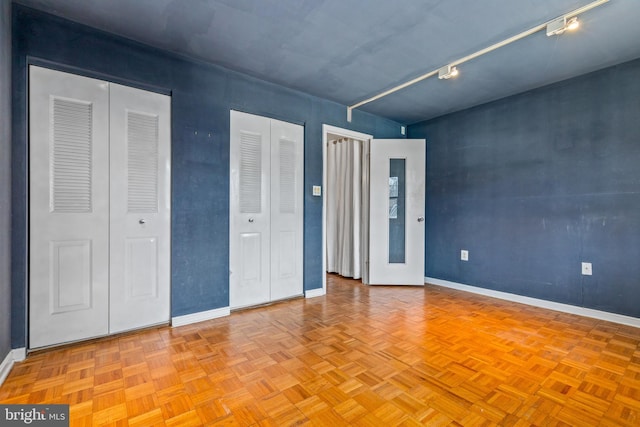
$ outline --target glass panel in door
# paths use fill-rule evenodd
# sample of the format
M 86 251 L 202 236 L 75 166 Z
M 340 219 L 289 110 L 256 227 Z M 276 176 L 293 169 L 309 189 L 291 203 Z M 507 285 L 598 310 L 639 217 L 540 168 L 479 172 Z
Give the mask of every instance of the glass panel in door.
M 389 160 L 389 216 L 388 225 L 389 229 L 388 250 L 388 262 L 391 263 L 401 264 L 405 263 L 405 252 L 406 248 L 405 241 L 406 232 L 405 215 L 406 210 L 405 191 L 406 186 L 405 179 L 405 167 L 406 163 L 405 159 L 393 158 Z

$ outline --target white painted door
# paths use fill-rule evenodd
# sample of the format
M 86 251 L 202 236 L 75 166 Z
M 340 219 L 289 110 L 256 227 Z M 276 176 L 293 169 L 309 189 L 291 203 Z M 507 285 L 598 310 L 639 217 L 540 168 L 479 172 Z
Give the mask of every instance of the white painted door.
M 111 83 L 110 122 L 111 151 L 110 160 L 111 185 L 110 196 L 110 333 L 114 333 L 167 322 L 170 317 L 170 98 L 171 97 Z
M 270 119 L 235 111 L 231 111 L 230 158 L 230 308 L 236 308 L 260 304 L 270 301 L 270 200 L 271 154 Z
M 105 335 L 145 326 L 168 322 L 170 294 L 170 112 L 169 97 L 62 72 L 30 66 L 30 195 L 29 348 L 36 348 Z
M 303 294 L 303 218 L 302 214 L 303 206 L 303 149 L 304 131 L 302 126 L 271 119 L 271 166 L 272 170 L 271 179 L 271 239 L 270 262 L 271 277 L 270 281 L 272 301 Z
M 303 294 L 303 147 L 304 131 L 302 126 L 235 111 L 231 111 L 230 152 L 230 307 L 236 309 Z
M 371 141 L 370 164 L 371 169 L 370 188 L 370 256 L 369 261 L 370 284 L 419 285 L 424 285 L 424 237 L 425 185 L 425 139 L 402 139 L 376 140 Z
M 29 347 L 35 348 L 108 334 L 109 274 L 109 173 L 108 84 L 102 81 L 30 66 L 30 111 L 30 230 Z

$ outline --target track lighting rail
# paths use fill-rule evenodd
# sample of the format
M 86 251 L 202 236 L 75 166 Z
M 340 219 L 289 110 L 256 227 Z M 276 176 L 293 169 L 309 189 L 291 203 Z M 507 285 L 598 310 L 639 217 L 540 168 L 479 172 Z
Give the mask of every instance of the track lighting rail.
M 577 25 L 577 15 L 589 11 L 611 0 L 596 0 L 586 5 L 571 11 L 551 20 L 545 22 L 485 48 L 466 56 L 451 62 L 445 65 L 385 91 L 352 105 L 347 107 L 347 121 L 351 123 L 352 117 L 352 111 L 355 109 L 413 85 L 435 75 L 439 75 L 441 79 L 447 79 L 457 75 L 457 66 L 493 51 L 545 29 L 548 36 L 562 34 L 566 29 L 571 29 L 570 25 Z M 444 70 L 455 71 L 455 74 L 442 72 Z

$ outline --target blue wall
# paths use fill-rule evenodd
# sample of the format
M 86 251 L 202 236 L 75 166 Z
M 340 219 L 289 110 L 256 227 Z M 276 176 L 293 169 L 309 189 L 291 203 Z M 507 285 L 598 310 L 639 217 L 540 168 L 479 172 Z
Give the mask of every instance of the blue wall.
M 400 138 L 400 124 L 355 110 L 352 124 L 346 123 L 346 107 L 299 92 L 290 90 L 217 67 L 183 58 L 20 6 L 15 6 L 13 60 L 14 84 L 13 192 L 12 205 L 13 216 L 12 341 L 13 348 L 25 346 L 26 287 L 27 173 L 26 67 L 28 62 L 52 61 L 68 69 L 75 66 L 77 72 L 143 88 L 151 86 L 172 93 L 172 155 L 173 159 L 172 230 L 172 317 L 228 306 L 229 300 L 228 256 L 229 194 L 229 110 L 235 109 L 305 125 L 304 250 L 304 286 L 306 290 L 320 288 L 322 284 L 321 221 L 322 199 L 311 195 L 312 185 L 322 184 L 322 124 L 328 124 L 388 138 Z
M 10 309 L 11 277 L 11 212 L 10 208 L 11 184 L 11 89 L 11 2 L 0 2 L 0 364 L 5 358 L 11 349 Z
M 622 314 L 640 317 L 640 59 L 631 62 L 474 108 L 410 126 L 409 137 L 427 138 L 426 251 L 426 276 L 527 296 Z M 581 261 L 593 263 L 593 276 L 581 276 Z M 460 249 L 469 249 L 469 262 L 460 261 Z

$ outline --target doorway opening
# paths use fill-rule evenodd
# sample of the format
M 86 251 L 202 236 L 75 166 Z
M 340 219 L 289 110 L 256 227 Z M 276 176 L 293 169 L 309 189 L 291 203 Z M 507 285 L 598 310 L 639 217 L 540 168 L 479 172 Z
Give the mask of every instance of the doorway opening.
M 362 133 L 323 124 L 323 239 L 322 243 L 323 263 L 323 293 L 326 293 L 326 283 L 327 273 L 334 273 L 360 280 L 364 283 L 368 283 L 369 219 L 369 160 L 368 155 L 372 135 Z
M 323 184 L 325 191 L 323 202 L 323 284 L 322 293 L 326 293 L 326 273 L 334 271 L 347 277 L 359 277 L 348 261 L 343 273 L 340 266 L 329 265 L 329 257 L 342 257 L 358 243 L 358 251 L 353 250 L 350 255 L 354 264 L 356 259 L 360 259 L 360 275 L 365 285 L 401 285 L 424 286 L 425 188 L 426 145 L 425 139 L 374 139 L 369 135 L 323 124 Z M 332 190 L 332 181 L 338 181 L 335 176 L 342 166 L 334 163 L 345 163 L 358 164 L 354 154 L 338 162 L 333 154 L 334 148 L 344 148 L 350 144 L 359 145 L 362 157 L 360 170 L 348 175 L 351 182 L 360 185 L 359 190 Z M 360 219 L 359 226 L 345 226 L 334 235 L 329 237 L 332 216 L 345 216 L 345 211 L 335 208 L 340 202 L 351 205 L 358 204 L 362 211 L 354 215 L 354 220 Z M 332 239 L 349 247 L 335 248 Z M 331 199 L 337 195 L 337 202 Z M 337 191 L 345 194 L 333 194 Z

